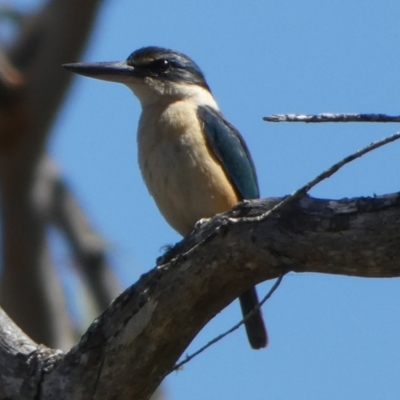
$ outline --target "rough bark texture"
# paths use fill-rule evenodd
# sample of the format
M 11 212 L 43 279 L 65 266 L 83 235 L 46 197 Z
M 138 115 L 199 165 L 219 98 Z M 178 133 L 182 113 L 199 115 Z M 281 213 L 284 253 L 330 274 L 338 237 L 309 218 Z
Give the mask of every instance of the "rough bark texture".
M 217 216 L 201 226 L 159 260 L 158 267 L 141 277 L 139 281 L 127 290 L 94 322 L 78 344 L 66 355 L 39 348 L 33 351 L 34 345 L 9 323 L 1 324 L 0 341 L 0 377 L 4 369 L 15 379 L 7 380 L 1 385 L 4 395 L 10 398 L 28 399 L 25 391 L 39 399 L 148 399 L 197 333 L 211 318 L 247 288 L 262 281 L 274 278 L 287 271 L 312 272 L 370 277 L 400 277 L 400 193 L 380 197 L 337 200 L 321 200 L 305 197 L 264 221 L 251 223 L 239 221 L 241 216 L 258 215 L 274 206 L 280 199 L 267 199 L 248 202 L 239 205 L 229 213 Z

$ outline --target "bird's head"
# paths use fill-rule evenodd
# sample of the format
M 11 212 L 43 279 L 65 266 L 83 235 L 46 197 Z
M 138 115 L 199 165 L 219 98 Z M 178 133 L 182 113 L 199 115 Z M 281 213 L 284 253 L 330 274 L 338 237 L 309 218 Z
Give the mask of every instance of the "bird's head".
M 125 61 L 115 62 L 83 63 L 64 64 L 63 66 L 70 71 L 93 78 L 125 84 L 130 88 L 144 105 L 160 100 L 160 98 L 170 97 L 183 98 L 193 96 L 200 91 L 211 92 L 206 82 L 204 75 L 196 63 L 184 54 L 168 49 L 157 47 L 144 47 L 132 53 Z

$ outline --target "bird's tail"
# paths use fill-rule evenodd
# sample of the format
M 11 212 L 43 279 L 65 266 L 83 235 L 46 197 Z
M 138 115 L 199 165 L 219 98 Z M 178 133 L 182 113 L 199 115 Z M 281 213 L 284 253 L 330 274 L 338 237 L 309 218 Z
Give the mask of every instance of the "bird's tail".
M 249 319 L 245 321 L 245 325 L 246 331 L 248 338 L 250 344 L 253 349 L 258 349 L 266 347 L 268 343 L 268 337 L 266 329 L 260 309 L 252 315 Z M 258 298 L 255 286 L 242 294 L 239 298 L 242 313 L 244 317 L 252 311 L 258 304 Z

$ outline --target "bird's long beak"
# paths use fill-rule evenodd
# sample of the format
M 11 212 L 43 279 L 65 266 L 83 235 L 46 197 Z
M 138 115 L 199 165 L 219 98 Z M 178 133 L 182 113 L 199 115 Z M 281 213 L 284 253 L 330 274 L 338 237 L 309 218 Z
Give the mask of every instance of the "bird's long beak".
M 135 71 L 134 67 L 128 65 L 126 61 L 121 61 L 119 62 L 109 62 L 87 63 L 77 63 L 63 64 L 63 67 L 75 73 L 85 76 L 97 79 L 115 82 L 124 83 L 127 81 L 128 77 L 135 77 Z

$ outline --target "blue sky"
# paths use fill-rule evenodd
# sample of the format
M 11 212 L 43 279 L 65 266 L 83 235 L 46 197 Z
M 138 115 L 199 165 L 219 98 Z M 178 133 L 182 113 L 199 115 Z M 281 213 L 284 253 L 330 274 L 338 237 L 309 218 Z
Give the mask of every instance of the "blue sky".
M 400 54 L 398 21 L 400 6 L 399 0 L 330 1 L 294 0 L 204 2 L 119 0 L 105 2 L 83 60 L 106 61 L 125 59 L 133 50 L 148 44 L 173 48 L 191 56 L 203 70 L 224 114 L 243 134 L 253 155 L 258 172 L 262 196 L 280 196 L 290 193 L 345 156 L 370 143 L 398 131 L 397 125 L 367 124 L 269 124 L 261 120 L 263 116 L 275 113 L 368 112 L 398 114 Z M 300 399 L 400 399 L 400 298 L 400 279 L 368 279 L 292 273 L 286 276 L 281 286 L 264 308 L 270 336 L 270 347 L 262 351 L 250 351 L 243 329 L 219 343 L 167 378 L 165 386 L 169 400 Z M 93 223 L 109 243 L 110 258 L 125 286 L 131 284 L 144 272 L 152 268 L 164 245 L 174 243 L 180 239 L 159 214 L 141 179 L 137 164 L 135 131 L 140 111 L 139 103 L 124 86 L 78 77 L 55 124 L 50 149 Z M 393 143 L 351 164 L 313 190 L 311 195 L 323 198 L 337 198 L 389 193 L 398 190 L 399 143 Z M 237 301 L 217 316 L 200 334 L 188 349 L 189 354 L 238 321 L 240 313 Z M 261 296 L 267 292 L 272 282 L 258 286 Z

